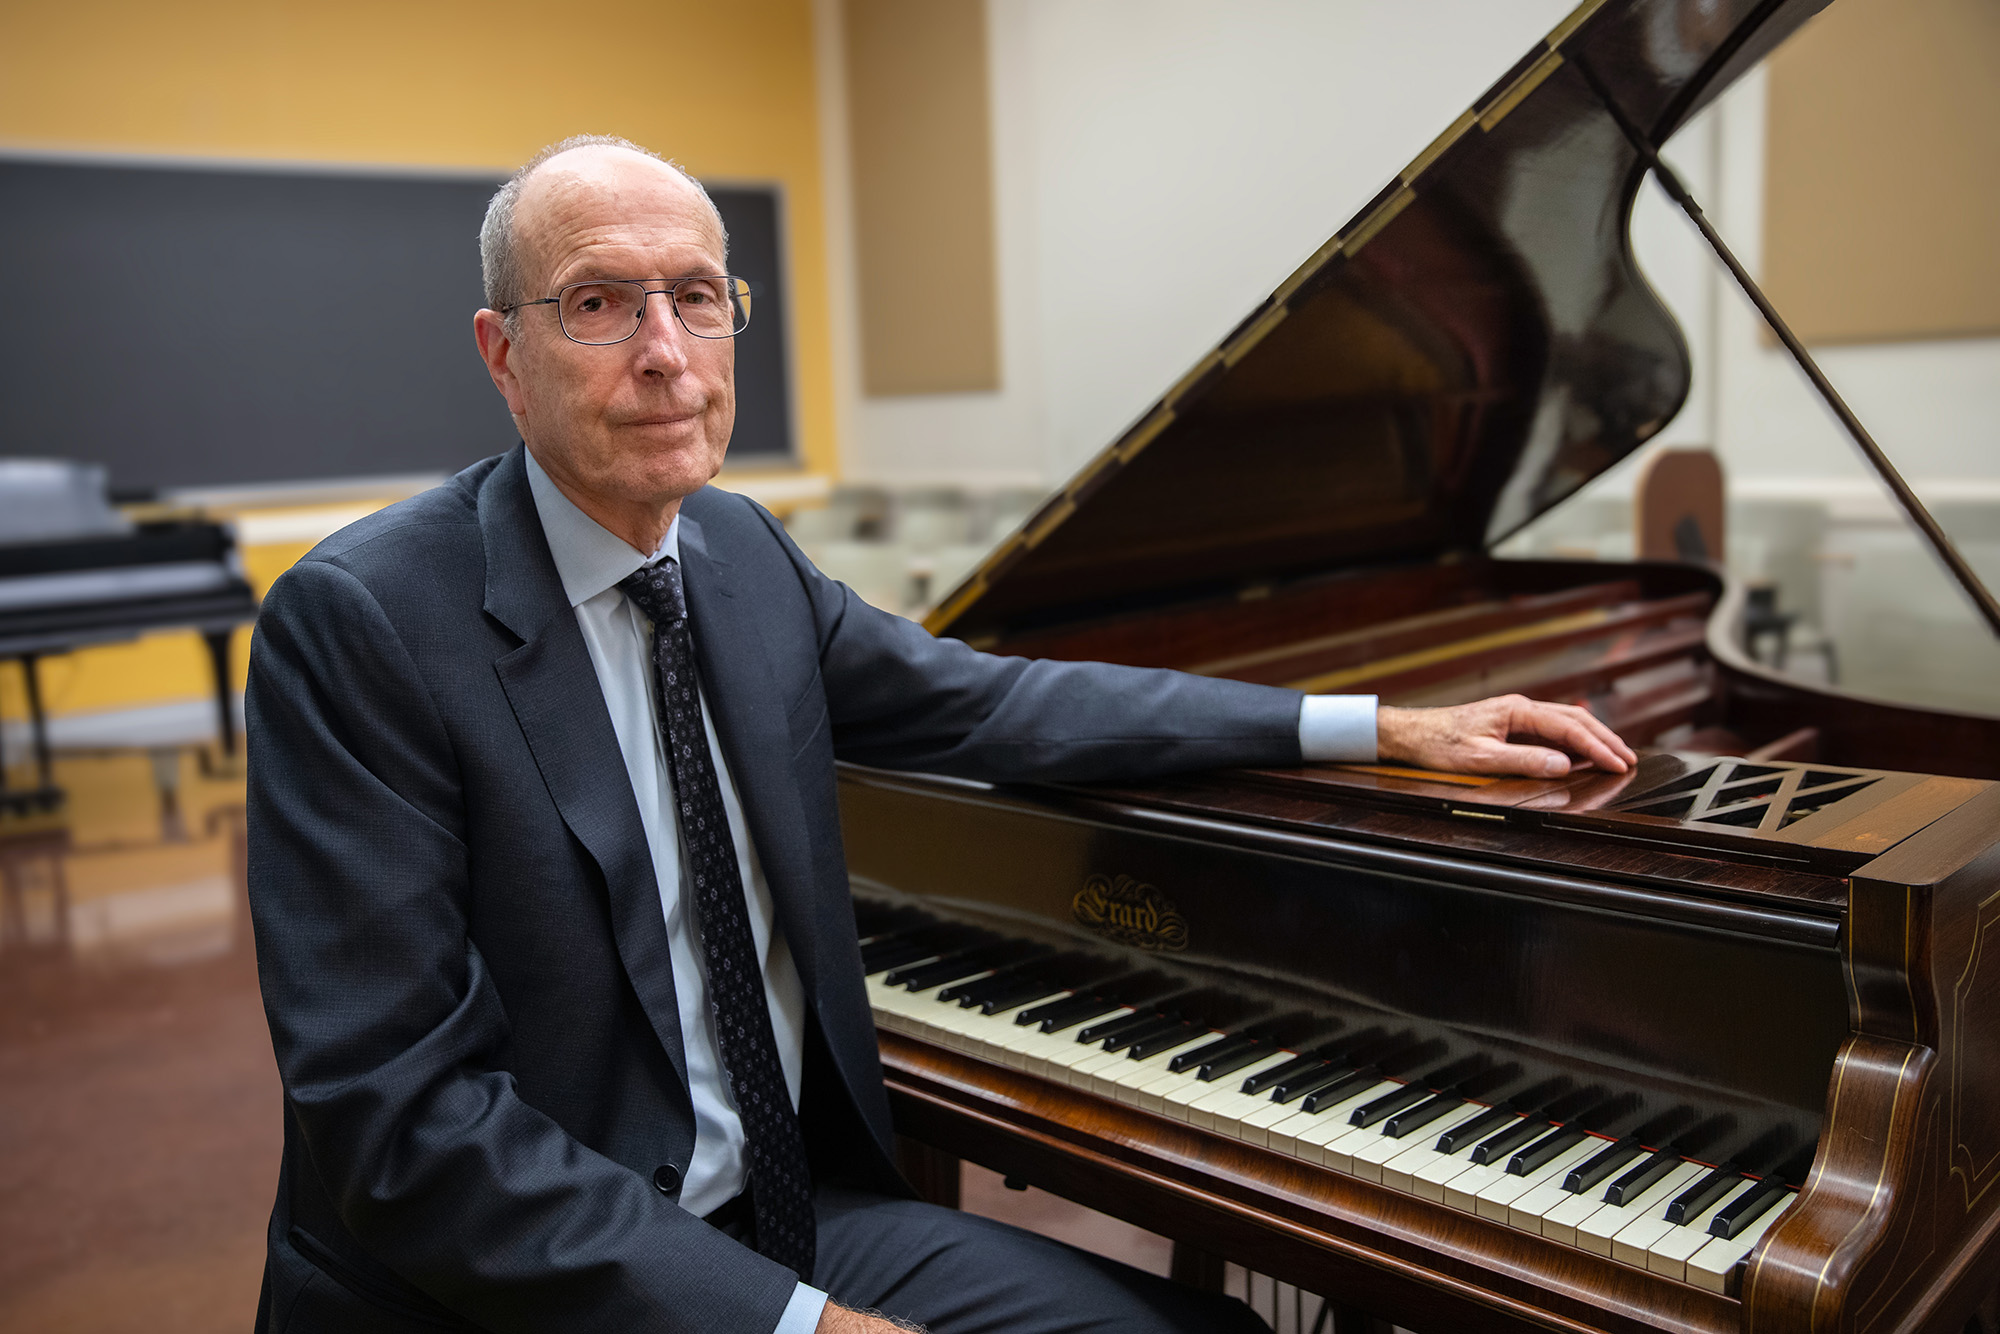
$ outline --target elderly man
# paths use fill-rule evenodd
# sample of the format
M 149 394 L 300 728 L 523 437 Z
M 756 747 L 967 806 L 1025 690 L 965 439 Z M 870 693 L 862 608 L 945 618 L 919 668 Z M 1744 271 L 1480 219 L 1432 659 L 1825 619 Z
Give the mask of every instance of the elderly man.
M 833 795 L 835 758 L 1002 780 L 1130 777 L 1198 767 L 1383 756 L 1441 768 L 1563 774 L 1574 756 L 1621 771 L 1632 753 L 1582 711 L 1513 699 L 1416 712 L 1156 671 L 987 657 L 873 609 L 815 570 L 762 509 L 712 486 L 733 427 L 732 339 L 746 316 L 718 215 L 695 181 L 622 140 L 583 139 L 545 150 L 496 194 L 482 236 L 489 306 L 474 321 L 479 348 L 525 444 L 333 536 L 275 584 L 263 607 L 249 685 L 251 891 L 264 993 L 285 1091 L 285 1148 L 258 1327 L 264 1330 L 785 1331 L 889 1329 L 893 1318 L 950 1330 L 1214 1330 L 1256 1327 L 1245 1309 L 1015 1230 L 913 1201 L 897 1174 L 853 928 Z

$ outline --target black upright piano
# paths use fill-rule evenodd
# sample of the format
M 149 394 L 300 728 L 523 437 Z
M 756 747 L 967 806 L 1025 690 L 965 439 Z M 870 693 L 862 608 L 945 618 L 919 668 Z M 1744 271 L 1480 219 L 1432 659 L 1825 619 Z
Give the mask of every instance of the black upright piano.
M 848 768 L 841 791 L 857 919 L 898 1131 L 931 1153 L 974 1161 L 1173 1237 L 1190 1276 L 1224 1259 L 1334 1298 L 1337 1328 L 1605 1331 L 1994 1331 L 2000 1240 L 2000 958 L 2000 718 L 1909 707 L 1804 684 L 1758 666 L 1740 648 L 1741 590 L 1701 564 L 1499 560 L 1493 546 L 1657 434 L 1685 401 L 1692 372 L 1681 334 L 1634 264 L 1627 228 L 1651 150 L 1812 14 L 1811 0 L 1595 0 L 1585 3 L 942 602 L 929 628 L 1001 653 L 1121 661 L 1433 705 L 1509 691 L 1585 703 L 1644 753 L 1632 774 L 1501 780 L 1364 764 L 1208 774 L 1127 787 L 1005 787 Z

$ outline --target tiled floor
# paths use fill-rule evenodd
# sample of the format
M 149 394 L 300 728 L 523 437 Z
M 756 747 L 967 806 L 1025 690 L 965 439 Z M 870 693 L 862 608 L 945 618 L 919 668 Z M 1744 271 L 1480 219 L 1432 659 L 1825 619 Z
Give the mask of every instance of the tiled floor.
M 206 775 L 196 750 L 161 750 L 68 755 L 57 766 L 71 802 L 58 820 L 0 820 L 0 1334 L 201 1334 L 250 1328 L 280 1147 L 280 1092 L 258 996 L 245 899 L 242 778 Z M 993 1173 L 967 1168 L 964 1206 L 1165 1273 L 1170 1252 L 1166 1240 L 1039 1192 L 1008 1191 Z

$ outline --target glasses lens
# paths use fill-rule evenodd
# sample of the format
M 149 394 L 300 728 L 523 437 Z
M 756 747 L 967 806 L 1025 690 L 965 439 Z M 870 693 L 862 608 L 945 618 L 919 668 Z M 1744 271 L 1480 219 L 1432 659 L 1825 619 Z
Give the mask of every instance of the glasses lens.
M 577 342 L 599 344 L 622 341 L 633 333 L 640 318 L 645 297 L 643 285 L 627 282 L 596 282 L 571 285 L 560 293 L 559 311 L 564 332 Z
M 674 287 L 676 307 L 685 327 L 696 336 L 715 338 L 729 337 L 739 332 L 747 325 L 750 307 L 749 285 L 741 279 L 727 277 L 683 279 Z

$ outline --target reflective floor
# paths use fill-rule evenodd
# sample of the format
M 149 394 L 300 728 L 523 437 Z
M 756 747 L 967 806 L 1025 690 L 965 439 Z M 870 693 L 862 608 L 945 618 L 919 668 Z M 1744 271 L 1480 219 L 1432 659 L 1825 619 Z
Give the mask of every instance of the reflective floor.
M 70 801 L 58 818 L 0 820 L 0 1332 L 247 1330 L 254 1314 L 280 1139 L 279 1087 L 259 1002 L 244 899 L 241 777 L 205 774 L 198 751 L 171 749 L 62 756 L 56 774 Z
M 70 798 L 56 818 L 0 819 L 0 1334 L 172 1334 L 249 1329 L 254 1313 L 280 1145 L 280 1092 L 258 995 L 245 898 L 242 777 L 211 772 L 197 748 L 61 755 L 55 776 Z M 1045 1194 L 1006 1190 L 996 1175 L 967 1167 L 964 1206 L 1164 1274 L 1170 1251 L 1165 1240 Z

